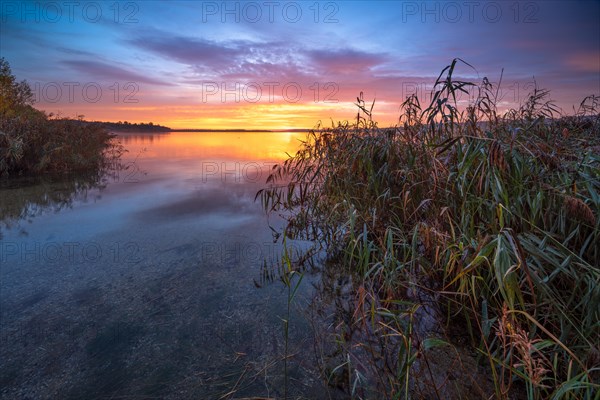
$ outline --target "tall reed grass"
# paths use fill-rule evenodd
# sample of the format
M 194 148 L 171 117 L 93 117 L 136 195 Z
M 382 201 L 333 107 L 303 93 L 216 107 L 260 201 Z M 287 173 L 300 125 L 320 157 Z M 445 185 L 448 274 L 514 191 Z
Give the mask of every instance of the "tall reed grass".
M 382 398 L 443 397 L 449 381 L 432 379 L 433 389 L 421 391 L 417 371 L 432 371 L 427 355 L 441 347 L 458 348 L 461 341 L 478 356 L 479 364 L 491 379 L 491 396 L 500 399 L 523 397 L 530 399 L 593 399 L 600 391 L 600 96 L 587 96 L 572 116 L 562 116 L 545 90 L 536 87 L 521 106 L 504 113 L 497 111 L 498 91 L 485 77 L 480 85 L 456 79 L 455 69 L 470 66 L 457 58 L 440 73 L 426 108 L 415 94 L 405 99 L 397 127 L 380 128 L 373 118 L 373 105 L 358 97 L 356 121 L 311 131 L 298 152 L 273 170 L 266 187 L 257 194 L 265 210 L 288 215 L 285 237 L 313 240 L 327 248 L 329 260 L 354 275 L 354 310 L 350 324 L 364 333 L 359 344 L 367 350 L 363 354 L 373 372 L 373 388 Z M 419 310 L 434 306 L 441 311 L 439 318 L 444 334 L 418 328 Z M 358 369 L 349 372 L 348 391 L 355 396 L 365 384 Z M 465 109 L 459 108 L 457 96 L 464 91 L 479 94 Z M 490 392 L 481 387 L 481 396 Z

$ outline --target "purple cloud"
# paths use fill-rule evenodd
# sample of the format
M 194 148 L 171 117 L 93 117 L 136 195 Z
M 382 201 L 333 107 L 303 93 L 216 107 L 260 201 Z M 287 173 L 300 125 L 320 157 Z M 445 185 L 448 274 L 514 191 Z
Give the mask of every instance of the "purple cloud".
M 144 49 L 162 56 L 188 65 L 224 68 L 234 63 L 236 58 L 244 54 L 245 52 L 231 43 L 229 45 L 221 44 L 207 40 L 201 39 L 189 38 L 178 36 L 174 37 L 164 36 L 159 37 L 155 36 L 150 36 L 146 37 L 140 37 L 130 41 L 134 45 L 139 48 Z
M 65 64 L 81 73 L 84 73 L 94 77 L 94 79 L 104 79 L 122 81 L 130 81 L 138 83 L 143 83 L 157 85 L 169 86 L 169 84 L 160 80 L 154 79 L 134 71 L 96 61 L 70 60 L 66 60 L 61 63 Z
M 316 68 L 321 68 L 329 72 L 345 74 L 360 73 L 368 72 L 373 68 L 387 61 L 387 56 L 380 54 L 376 54 L 363 52 L 350 49 L 332 50 L 312 50 L 307 52 L 309 59 L 314 63 Z

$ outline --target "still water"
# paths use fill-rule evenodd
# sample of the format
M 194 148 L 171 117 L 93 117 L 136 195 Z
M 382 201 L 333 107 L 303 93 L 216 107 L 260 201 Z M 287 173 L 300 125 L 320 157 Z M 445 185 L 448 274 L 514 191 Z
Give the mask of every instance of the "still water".
M 283 397 L 283 362 L 285 343 L 282 319 L 287 318 L 287 292 L 280 282 L 269 284 L 261 279 L 264 266 L 277 264 L 282 245 L 274 242 L 271 228 L 282 225 L 275 216 L 267 217 L 254 197 L 257 190 L 264 186 L 270 167 L 296 150 L 303 133 L 219 132 L 208 133 L 173 132 L 164 134 L 123 134 L 118 138 L 127 150 L 121 160 L 123 168 L 103 176 L 78 176 L 59 180 L 11 181 L 0 188 L 0 389 L 3 398 L 195 398 L 237 398 L 254 396 Z M 290 393 L 311 398 L 323 396 L 311 353 L 314 332 L 297 305 L 290 315 L 289 354 L 296 354 L 288 369 Z M 301 292 L 308 297 L 312 285 L 304 283 Z

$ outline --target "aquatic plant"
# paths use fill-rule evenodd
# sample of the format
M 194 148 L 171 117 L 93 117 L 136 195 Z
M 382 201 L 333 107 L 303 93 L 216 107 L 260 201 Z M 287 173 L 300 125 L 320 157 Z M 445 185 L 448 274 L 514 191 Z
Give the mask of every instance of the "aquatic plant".
M 329 268 L 337 268 L 353 275 L 354 312 L 345 327 L 338 325 L 337 342 L 345 352 L 338 366 L 348 369 L 346 388 L 352 396 L 363 386 L 385 398 L 418 397 L 464 396 L 459 389 L 453 390 L 450 375 L 467 370 L 464 350 L 478 354 L 476 368 L 484 368 L 492 382 L 489 387 L 470 376 L 479 394 L 503 399 L 522 395 L 530 399 L 593 399 L 600 390 L 600 195 L 600 96 L 587 96 L 572 116 L 562 116 L 546 90 L 535 87 L 521 107 L 502 113 L 497 110 L 498 90 L 485 77 L 480 85 L 454 78 L 457 67 L 473 67 L 457 58 L 437 78 L 427 108 L 415 94 L 405 99 L 397 127 L 380 128 L 373 118 L 374 102 L 369 105 L 359 95 L 357 120 L 311 131 L 297 153 L 275 168 L 267 181 L 268 186 L 257 194 L 265 210 L 287 216 L 286 237 L 312 240 L 327 248 Z M 415 329 L 418 308 L 438 307 L 444 332 Z M 450 348 L 454 362 L 439 380 L 427 360 L 440 348 Z M 476 91 L 475 100 L 461 110 L 456 99 L 460 93 Z M 348 340 L 347 327 L 361 331 L 358 340 Z M 370 363 L 373 379 L 363 379 L 368 368 L 355 366 Z M 429 378 L 418 374 L 417 370 L 429 370 Z M 424 378 L 433 388 L 424 389 Z M 331 380 L 331 369 L 323 377 Z M 359 357 L 356 346 L 364 348 Z

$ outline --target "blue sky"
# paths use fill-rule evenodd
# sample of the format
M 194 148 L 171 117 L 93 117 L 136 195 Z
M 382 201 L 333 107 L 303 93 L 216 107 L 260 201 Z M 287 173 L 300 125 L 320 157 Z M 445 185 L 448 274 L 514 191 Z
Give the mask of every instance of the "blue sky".
M 559 106 L 567 112 L 587 95 L 600 93 L 600 1 L 435 1 L 235 2 L 181 2 L 135 1 L 131 2 L 3 1 L 0 7 L 0 55 L 9 61 L 18 79 L 27 79 L 34 88 L 40 108 L 70 116 L 84 114 L 87 119 L 153 121 L 175 127 L 310 127 L 319 120 L 353 118 L 353 101 L 362 90 L 366 99 L 376 99 L 375 117 L 383 123 L 395 123 L 401 101 L 415 89 L 425 99 L 439 72 L 457 56 L 475 67 L 460 66 L 457 75 L 477 83 L 485 77 L 496 83 L 504 67 L 501 108 L 517 107 L 531 87 L 534 76 L 539 86 L 550 89 Z

